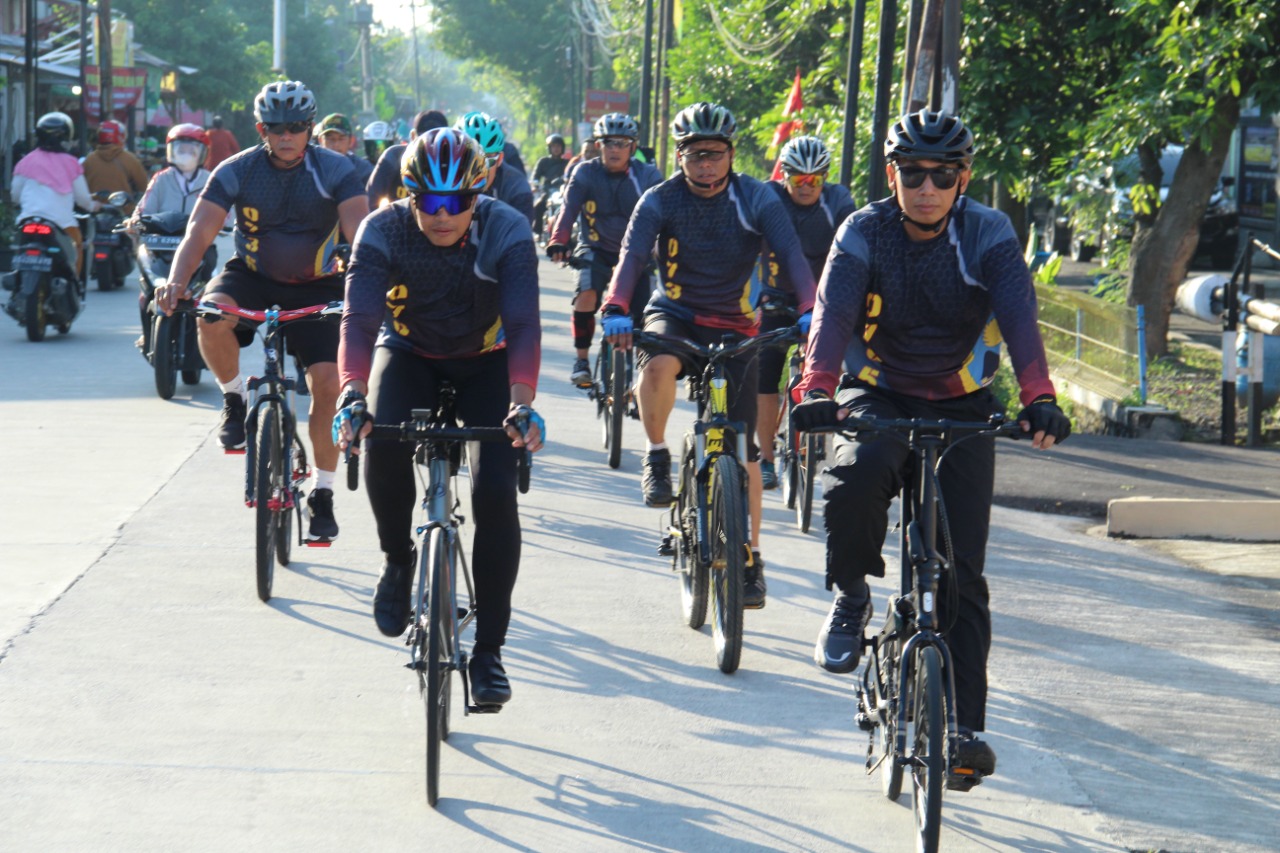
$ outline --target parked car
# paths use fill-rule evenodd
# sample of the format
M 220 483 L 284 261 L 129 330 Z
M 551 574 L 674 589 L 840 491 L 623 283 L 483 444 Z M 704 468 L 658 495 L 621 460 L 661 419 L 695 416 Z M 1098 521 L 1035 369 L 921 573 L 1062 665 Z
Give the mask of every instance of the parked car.
M 1135 154 L 1118 161 L 1101 177 L 1077 176 L 1072 194 L 1050 200 L 1042 220 L 1045 246 L 1078 261 L 1090 261 L 1101 250 L 1106 256 L 1117 242 L 1130 242 L 1135 231 L 1131 192 L 1139 177 L 1139 159 Z M 1239 232 L 1239 215 L 1234 201 L 1225 193 L 1235 182 L 1230 176 L 1222 176 L 1215 187 L 1201 223 L 1197 254 L 1207 254 L 1217 268 L 1231 267 L 1236 255 Z M 1159 192 L 1161 203 L 1165 200 L 1183 152 L 1183 146 L 1168 145 L 1161 154 L 1162 177 Z

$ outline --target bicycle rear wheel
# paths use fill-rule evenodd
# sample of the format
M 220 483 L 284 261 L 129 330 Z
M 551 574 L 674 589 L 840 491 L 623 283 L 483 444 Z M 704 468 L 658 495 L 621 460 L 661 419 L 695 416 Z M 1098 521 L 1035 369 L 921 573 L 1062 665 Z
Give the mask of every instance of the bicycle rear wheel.
M 427 643 L 425 687 L 422 691 L 426 717 L 427 738 L 426 749 L 426 786 L 428 803 L 434 807 L 439 795 L 440 744 L 448 737 L 448 724 L 450 689 L 450 677 L 453 659 L 453 627 L 452 598 L 450 586 L 450 553 L 447 533 L 441 527 L 431 530 L 428 547 L 431 584 L 425 607 Z
M 287 483 L 287 474 L 284 470 L 282 429 L 279 409 L 269 403 L 260 410 L 257 427 L 256 472 L 254 489 L 256 517 L 256 581 L 258 597 L 265 603 L 271 599 L 280 509 Z
M 713 632 L 718 666 L 726 675 L 735 672 L 739 665 L 742 645 L 743 623 L 743 591 L 747 542 L 746 511 L 742 472 L 735 458 L 723 455 L 716 458 L 712 473 L 713 480 L 710 510 L 710 539 L 712 552 L 711 589 L 713 604 Z
M 946 769 L 946 734 L 944 690 L 940 655 L 937 648 L 924 644 L 916 657 L 914 677 L 911 767 L 912 767 L 913 808 L 917 833 L 917 850 L 921 853 L 934 853 L 938 850 Z
M 672 527 L 678 530 L 678 539 L 673 544 L 673 568 L 680 573 L 682 613 L 687 625 L 696 630 L 705 625 L 708 596 L 708 567 L 701 561 L 696 522 L 697 503 L 693 448 L 687 441 L 681 462 L 676 502 L 672 512 Z
M 795 506 L 798 529 L 803 533 L 808 533 L 811 524 L 815 477 L 822 450 L 822 441 L 821 436 L 809 433 L 799 435 L 796 465 L 797 484 Z
M 608 464 L 610 468 L 619 468 L 621 459 L 623 421 L 625 416 L 627 383 L 626 378 L 626 354 L 622 351 L 611 347 L 609 390 L 606 397 L 605 442 L 608 452 Z

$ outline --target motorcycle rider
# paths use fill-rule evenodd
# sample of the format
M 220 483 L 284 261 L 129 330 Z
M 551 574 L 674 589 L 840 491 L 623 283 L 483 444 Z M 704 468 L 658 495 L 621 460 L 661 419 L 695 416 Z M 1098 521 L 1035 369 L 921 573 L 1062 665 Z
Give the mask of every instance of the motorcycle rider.
M 458 119 L 454 126 L 479 142 L 485 153 L 489 171 L 484 192 L 510 205 L 526 216 L 531 225 L 535 218 L 532 191 L 522 171 L 505 162 L 506 135 L 497 120 L 482 112 L 470 112 Z
M 568 162 L 565 156 L 566 146 L 564 138 L 559 133 L 551 133 L 546 139 L 548 155 L 541 158 L 536 162 L 532 180 L 539 186 L 540 192 L 534 204 L 535 219 L 534 224 L 534 236 L 542 234 L 547 203 L 552 190 L 552 183 L 563 179 Z
M 129 195 L 131 201 L 120 209 L 126 216 L 133 212 L 136 200 L 148 186 L 148 173 L 138 158 L 124 148 L 125 128 L 119 121 L 106 120 L 99 126 L 96 149 L 85 158 L 83 166 L 85 177 L 90 190 L 97 198 L 104 199 L 113 192 L 122 191 Z
M 19 210 L 17 221 L 37 216 L 46 219 L 60 229 L 59 240 L 65 240 L 63 250 L 66 255 L 75 258 L 76 272 L 83 282 L 83 238 L 74 215 L 74 207 L 95 213 L 102 205 L 92 198 L 82 166 L 67 150 L 74 135 L 74 125 L 69 116 L 60 112 L 51 112 L 41 117 L 36 124 L 36 149 L 27 154 L 16 165 L 10 193 Z
M 324 117 L 317 129 L 316 144 L 341 154 L 349 158 L 356 170 L 357 177 L 363 183 L 367 182 L 373 171 L 373 165 L 366 159 L 352 154 L 354 132 L 350 119 L 343 114 L 335 113 Z
M 205 167 L 210 173 L 223 161 L 241 150 L 239 143 L 234 135 L 223 127 L 223 117 L 214 115 L 208 134 L 209 138 L 209 152 L 206 160 Z

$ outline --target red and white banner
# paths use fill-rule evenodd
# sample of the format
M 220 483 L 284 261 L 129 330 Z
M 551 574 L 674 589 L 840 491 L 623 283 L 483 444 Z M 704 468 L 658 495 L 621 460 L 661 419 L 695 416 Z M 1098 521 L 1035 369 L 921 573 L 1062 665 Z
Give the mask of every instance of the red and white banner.
M 112 112 L 130 109 L 143 94 L 147 77 L 145 69 L 133 67 L 114 67 L 112 71 Z M 100 68 L 95 65 L 85 66 L 87 115 L 90 122 L 97 122 L 100 118 L 101 96 L 100 89 L 101 79 Z

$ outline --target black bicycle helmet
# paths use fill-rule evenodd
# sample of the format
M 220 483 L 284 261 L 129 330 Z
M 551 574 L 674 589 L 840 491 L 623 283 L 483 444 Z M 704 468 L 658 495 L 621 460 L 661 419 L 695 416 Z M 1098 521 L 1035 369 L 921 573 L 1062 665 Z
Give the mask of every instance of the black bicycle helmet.
M 595 123 L 593 129 L 593 136 L 596 140 L 608 137 L 623 137 L 635 140 L 639 139 L 639 127 L 633 118 L 625 113 L 614 112 L 601 116 Z
M 736 121 L 730 110 L 722 105 L 705 102 L 698 102 L 683 109 L 678 113 L 672 123 L 672 132 L 678 148 L 700 140 L 720 140 L 733 144 L 737 128 Z
M 66 152 L 74 133 L 74 125 L 72 119 L 63 112 L 50 112 L 41 117 L 38 121 L 36 127 L 36 135 L 37 147 L 42 150 L 56 152 Z
M 254 103 L 254 114 L 257 121 L 263 124 L 271 124 L 302 121 L 313 122 L 318 111 L 313 93 L 302 82 L 293 81 L 267 83 L 256 97 Z
M 972 134 L 958 117 L 939 111 L 923 109 L 918 112 L 903 116 L 890 130 L 884 144 L 885 161 L 894 161 L 900 159 L 926 159 L 949 163 L 970 163 L 974 154 L 974 140 Z

